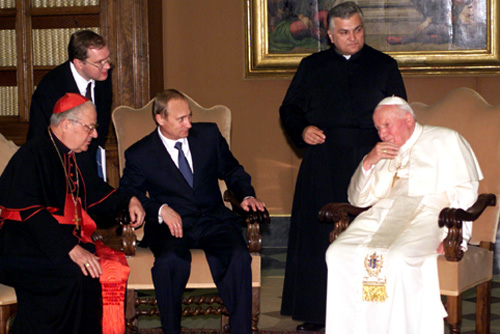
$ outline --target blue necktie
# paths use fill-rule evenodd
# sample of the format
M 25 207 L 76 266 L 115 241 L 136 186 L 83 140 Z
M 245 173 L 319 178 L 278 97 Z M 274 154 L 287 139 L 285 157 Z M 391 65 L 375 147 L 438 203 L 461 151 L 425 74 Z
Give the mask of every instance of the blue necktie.
M 182 147 L 182 143 L 180 142 L 176 142 L 174 147 L 178 150 L 178 163 L 179 169 L 181 173 L 184 177 L 190 186 L 193 187 L 193 174 L 190 167 L 188 162 L 183 152 Z

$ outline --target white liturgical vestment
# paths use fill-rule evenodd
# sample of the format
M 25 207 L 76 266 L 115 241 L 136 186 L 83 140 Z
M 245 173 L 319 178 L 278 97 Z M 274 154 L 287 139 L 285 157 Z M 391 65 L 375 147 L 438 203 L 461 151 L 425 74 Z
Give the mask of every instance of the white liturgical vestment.
M 390 334 L 423 334 L 444 333 L 443 318 L 446 314 L 440 298 L 436 259 L 438 246 L 446 236 L 446 230 L 438 228 L 438 216 L 443 207 L 468 208 L 477 200 L 478 183 L 482 176 L 478 163 L 468 143 L 455 131 L 440 127 L 422 126 L 417 123 L 412 136 L 400 149 L 397 157 L 380 161 L 369 170 L 365 172 L 361 163 L 352 178 L 348 191 L 349 202 L 355 206 L 371 208 L 358 216 L 354 221 L 327 250 L 326 257 L 328 272 L 326 334 Z M 470 240 L 471 222 L 464 223 L 464 240 Z

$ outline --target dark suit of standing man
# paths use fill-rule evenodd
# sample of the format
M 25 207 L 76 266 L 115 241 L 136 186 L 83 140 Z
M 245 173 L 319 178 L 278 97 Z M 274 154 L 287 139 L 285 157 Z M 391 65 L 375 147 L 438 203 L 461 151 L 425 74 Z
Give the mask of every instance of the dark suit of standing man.
M 123 176 L 120 182 L 120 188 L 137 195 L 145 208 L 148 218 L 145 230 L 144 244 L 150 247 L 155 257 L 152 273 L 164 333 L 180 333 L 182 295 L 189 277 L 191 262 L 190 248 L 199 248 L 204 250 L 220 295 L 229 312 L 231 333 L 251 333 L 251 258 L 240 230 L 241 219 L 223 205 L 218 180 L 222 179 L 241 201 L 242 209 L 264 210 L 265 204 L 256 199 L 254 190 L 250 183 L 251 179 L 231 153 L 226 142 L 214 123 L 191 123 L 191 110 L 185 97 L 177 90 L 168 90 L 158 94 L 155 98 L 153 109 L 154 118 L 158 126 L 156 130 L 133 145 L 125 153 L 126 163 Z M 192 173 L 192 187 L 181 172 L 181 159 L 178 149 L 174 147 L 177 142 L 182 142 L 182 150 Z
M 66 93 L 76 93 L 87 97 L 93 101 L 96 107 L 98 127 L 98 138 L 92 141 L 88 151 L 94 158 L 98 146 L 104 147 L 109 124 L 112 99 L 112 89 L 110 67 L 110 52 L 104 39 L 99 35 L 90 30 L 82 30 L 72 34 L 68 47 L 69 60 L 55 68 L 42 78 L 32 97 L 30 112 L 30 120 L 27 141 L 41 133 L 47 135 L 47 130 L 55 103 L 60 98 Z M 87 86 L 91 84 L 89 93 L 87 93 Z

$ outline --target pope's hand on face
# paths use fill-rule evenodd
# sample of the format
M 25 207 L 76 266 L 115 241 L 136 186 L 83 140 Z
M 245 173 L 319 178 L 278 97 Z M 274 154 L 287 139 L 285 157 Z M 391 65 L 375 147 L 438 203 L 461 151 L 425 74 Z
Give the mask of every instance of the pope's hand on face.
M 395 144 L 388 142 L 378 142 L 375 146 L 365 157 L 363 161 L 363 167 L 365 171 L 370 169 L 373 165 L 377 164 L 380 160 L 385 159 L 394 159 L 397 155 L 399 151 L 399 147 Z

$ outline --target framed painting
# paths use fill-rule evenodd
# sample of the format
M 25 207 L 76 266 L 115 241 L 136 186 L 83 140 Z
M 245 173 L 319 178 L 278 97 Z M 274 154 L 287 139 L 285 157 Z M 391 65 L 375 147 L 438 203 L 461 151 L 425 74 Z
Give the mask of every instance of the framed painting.
M 365 43 L 396 58 L 403 75 L 412 76 L 439 75 L 484 75 L 500 73 L 500 44 L 498 36 L 499 8 L 496 0 L 357 0 L 356 3 L 363 9 L 365 30 Z M 246 77 L 256 77 L 283 78 L 293 76 L 299 63 L 303 57 L 330 47 L 327 35 L 327 13 L 331 7 L 347 0 L 245 0 L 246 26 Z

